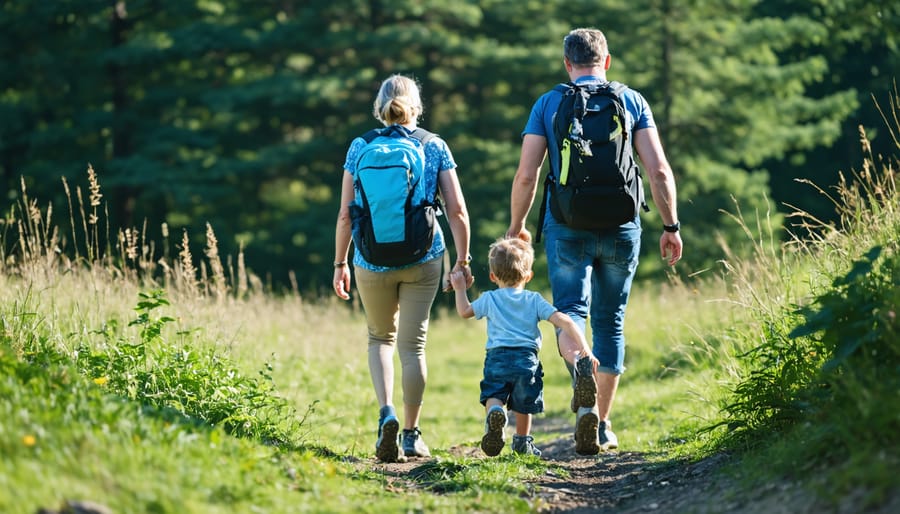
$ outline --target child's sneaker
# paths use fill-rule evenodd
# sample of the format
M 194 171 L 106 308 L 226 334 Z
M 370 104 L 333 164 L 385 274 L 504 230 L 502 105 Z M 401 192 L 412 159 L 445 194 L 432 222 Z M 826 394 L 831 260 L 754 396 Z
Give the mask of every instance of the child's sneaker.
M 486 455 L 491 456 L 495 456 L 499 454 L 505 445 L 505 429 L 507 422 L 507 413 L 501 406 L 494 406 L 489 411 L 486 417 L 485 426 L 485 433 L 481 442 L 481 448 Z
M 576 361 L 573 372 L 573 396 L 571 404 L 572 411 L 577 413 L 580 408 L 596 406 L 597 396 L 597 387 L 594 375 L 592 362 L 589 356 L 584 356 Z
M 376 457 L 383 462 L 397 462 L 404 461 L 405 457 L 402 456 L 398 442 L 398 434 L 400 425 L 392 406 L 386 406 L 381 408 L 378 431 L 378 437 L 376 443 Z
M 533 443 L 533 436 L 526 436 L 514 435 L 511 447 L 512 451 L 518 454 L 525 455 L 532 455 L 540 457 L 542 452 Z
M 430 457 L 431 455 L 427 446 L 424 442 L 421 436 L 422 434 L 418 427 L 411 429 L 403 429 L 401 439 L 403 451 L 406 457 Z
M 600 445 L 598 437 L 598 429 L 600 425 L 598 412 L 596 406 L 592 407 L 579 407 L 576 419 L 575 438 L 575 450 L 577 454 L 584 455 L 597 455 L 600 451 Z
M 607 420 L 608 421 L 601 421 L 598 428 L 599 442 L 600 448 L 604 451 L 618 448 L 618 443 L 617 436 L 611 431 L 611 422 Z

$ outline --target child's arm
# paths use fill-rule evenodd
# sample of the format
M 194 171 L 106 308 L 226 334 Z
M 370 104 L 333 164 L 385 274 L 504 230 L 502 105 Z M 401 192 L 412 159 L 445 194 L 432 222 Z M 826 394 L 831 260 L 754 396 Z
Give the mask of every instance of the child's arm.
M 584 356 L 589 356 L 594 363 L 596 369 L 597 363 L 587 342 L 584 336 L 574 321 L 566 314 L 557 310 L 548 320 L 556 327 L 561 330 L 558 339 L 560 353 L 564 359 L 571 364 L 574 365 L 577 359 Z
M 450 275 L 450 280 L 455 292 L 455 300 L 457 311 L 462 318 L 472 318 L 474 315 L 474 311 L 467 295 L 466 280 L 467 282 L 466 275 L 461 271 L 453 271 Z

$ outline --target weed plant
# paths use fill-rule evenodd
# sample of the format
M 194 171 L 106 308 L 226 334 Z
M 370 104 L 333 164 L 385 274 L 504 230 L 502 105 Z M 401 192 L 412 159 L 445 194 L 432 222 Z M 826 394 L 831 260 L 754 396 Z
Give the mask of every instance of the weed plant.
M 896 186 L 898 159 L 873 156 L 865 133 L 860 128 L 861 140 L 866 157 L 861 171 L 853 173 L 851 181 L 842 178 L 832 199 L 839 216 L 837 224 L 825 224 L 800 211 L 794 215 L 799 227 L 814 235 L 808 240 L 794 239 L 780 258 L 773 258 L 772 246 L 759 247 L 755 262 L 727 263 L 737 280 L 736 298 L 743 298 L 754 318 L 741 346 L 745 349 L 733 361 L 737 373 L 732 395 L 724 404 L 724 418 L 713 426 L 728 428 L 724 435 L 725 448 L 752 449 L 768 470 L 791 476 L 809 477 L 816 473 L 818 482 L 830 484 L 821 493 L 838 503 L 852 497 L 865 508 L 881 503 L 894 490 L 895 478 L 890 471 L 900 463 L 900 327 L 897 317 L 900 300 L 900 196 Z M 895 90 L 885 120 L 899 129 L 897 94 Z M 895 129 L 889 131 L 900 156 L 900 146 Z M 747 270 L 769 270 L 752 276 Z

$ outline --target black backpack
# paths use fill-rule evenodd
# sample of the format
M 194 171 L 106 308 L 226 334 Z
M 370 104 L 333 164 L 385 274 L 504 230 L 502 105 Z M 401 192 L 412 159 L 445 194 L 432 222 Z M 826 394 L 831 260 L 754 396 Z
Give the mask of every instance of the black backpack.
M 639 169 L 633 155 L 632 143 L 628 138 L 624 105 L 620 96 L 627 86 L 617 82 L 577 85 L 573 83 L 561 84 L 554 88 L 564 95 L 553 118 L 553 134 L 560 152 L 560 175 L 554 180 L 547 174 L 543 202 L 549 201 L 552 215 L 560 222 L 575 229 L 596 231 L 616 227 L 634 219 L 642 206 L 647 211 Z M 542 203 L 537 238 L 539 242 L 545 208 Z
M 367 143 L 358 156 L 354 178 L 355 199 L 350 205 L 353 241 L 366 261 L 375 265 L 393 267 L 411 264 L 423 258 L 431 248 L 435 231 L 435 220 L 440 211 L 436 191 L 425 191 L 425 144 L 437 135 L 422 129 L 411 131 L 396 125 L 373 130 L 360 137 Z

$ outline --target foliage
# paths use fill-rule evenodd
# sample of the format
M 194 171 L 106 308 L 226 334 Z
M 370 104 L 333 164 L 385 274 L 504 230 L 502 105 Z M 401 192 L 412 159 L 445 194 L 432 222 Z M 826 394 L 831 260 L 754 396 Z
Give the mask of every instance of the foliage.
M 423 125 L 443 135 L 454 152 L 473 220 L 472 254 L 477 256 L 507 225 L 509 184 L 517 162 L 521 130 L 536 97 L 564 78 L 559 44 L 566 31 L 591 19 L 630 20 L 626 24 L 599 23 L 608 35 L 614 62 L 610 75 L 642 91 L 651 103 L 678 180 L 688 250 L 679 271 L 683 276 L 712 267 L 721 256 L 716 238 L 722 237 L 738 252 L 742 235 L 720 220 L 735 198 L 746 212 L 766 212 L 765 197 L 805 205 L 818 197 L 786 186 L 795 177 L 812 177 L 832 169 L 813 157 L 835 160 L 829 147 L 858 111 L 870 126 L 872 111 L 859 109 L 862 92 L 878 90 L 897 55 L 897 8 L 860 2 L 774 2 L 759 0 L 700 3 L 679 0 L 626 2 L 469 0 L 448 4 L 436 0 L 311 2 L 286 0 L 274 7 L 267 3 L 188 1 L 161 10 L 153 0 L 118 2 L 38 2 L 10 0 L 0 8 L 0 85 L 0 178 L 10 198 L 18 196 L 20 176 L 37 196 L 51 199 L 58 209 L 66 201 L 54 186 L 60 175 L 72 181 L 91 162 L 105 181 L 111 224 L 164 242 L 150 262 L 179 244 L 165 233 L 189 233 L 188 246 L 199 246 L 207 223 L 218 231 L 222 256 L 245 255 L 247 266 L 266 277 L 266 283 L 314 293 L 330 281 L 334 219 L 344 153 L 352 138 L 372 127 L 371 104 L 379 81 L 392 72 L 410 73 L 421 82 L 426 104 Z M 658 215 L 646 215 L 645 254 L 655 252 Z M 60 234 L 60 250 L 72 253 L 76 244 L 71 235 Z M 644 275 L 657 274 L 662 265 L 645 258 Z M 846 58 L 864 42 L 865 58 Z M 536 276 L 544 283 L 542 259 Z M 141 220 L 165 221 L 148 227 Z
M 138 403 L 211 425 L 221 425 L 228 433 L 241 437 L 251 437 L 275 443 L 293 443 L 291 434 L 297 430 L 290 426 L 296 422 L 296 413 L 285 400 L 276 394 L 269 363 L 259 374 L 260 378 L 245 377 L 229 360 L 214 348 L 207 348 L 187 342 L 169 343 L 162 333 L 166 325 L 177 320 L 167 316 L 154 317 L 152 311 L 169 304 L 161 290 L 143 294 L 135 309 L 139 315 L 127 325 L 140 327 L 139 339 L 133 342 L 117 334 L 118 322 L 111 320 L 98 332 L 105 340 L 98 345 L 82 343 L 75 350 L 75 362 L 79 370 L 99 385 Z M 191 332 L 179 332 L 180 337 L 186 338 Z
M 867 503 L 877 504 L 891 491 L 884 480 L 891 474 L 880 471 L 899 461 L 898 445 L 900 401 L 895 393 L 900 387 L 900 325 L 897 320 L 897 309 L 900 304 L 900 225 L 900 193 L 896 186 L 897 159 L 874 157 L 863 132 L 863 151 L 869 156 L 852 182 L 842 180 L 835 200 L 841 227 L 812 225 L 818 220 L 804 213 L 804 221 L 823 237 L 799 242 L 804 258 L 785 268 L 787 273 L 803 273 L 808 277 L 811 300 L 783 295 L 777 303 L 760 297 L 752 310 L 762 340 L 747 338 L 752 349 L 740 357 L 743 371 L 723 409 L 725 416 L 711 428 L 727 426 L 726 445 L 750 447 L 771 457 L 772 468 L 786 473 L 798 462 L 806 462 L 805 471 L 833 464 L 827 474 L 838 477 L 828 495 L 838 497 L 859 486 L 854 477 L 869 476 Z M 896 90 L 889 110 L 885 111 L 889 133 L 894 134 L 897 111 Z M 877 456 L 872 459 L 846 459 L 849 449 Z M 764 283 L 771 279 L 765 273 L 744 285 Z M 774 433 L 786 438 L 773 446 L 770 439 Z
M 896 308 L 900 299 L 900 276 L 897 272 L 900 265 L 900 258 L 894 248 L 890 255 L 880 261 L 884 247 L 876 246 L 868 251 L 860 260 L 855 261 L 847 274 L 835 280 L 832 288 L 816 299 L 814 305 L 801 309 L 805 322 L 790 333 L 791 338 L 812 336 L 823 344 L 830 358 L 822 367 L 823 372 L 843 374 L 858 374 L 860 370 L 865 370 L 864 379 L 874 383 L 893 377 L 900 363 L 900 336 Z

